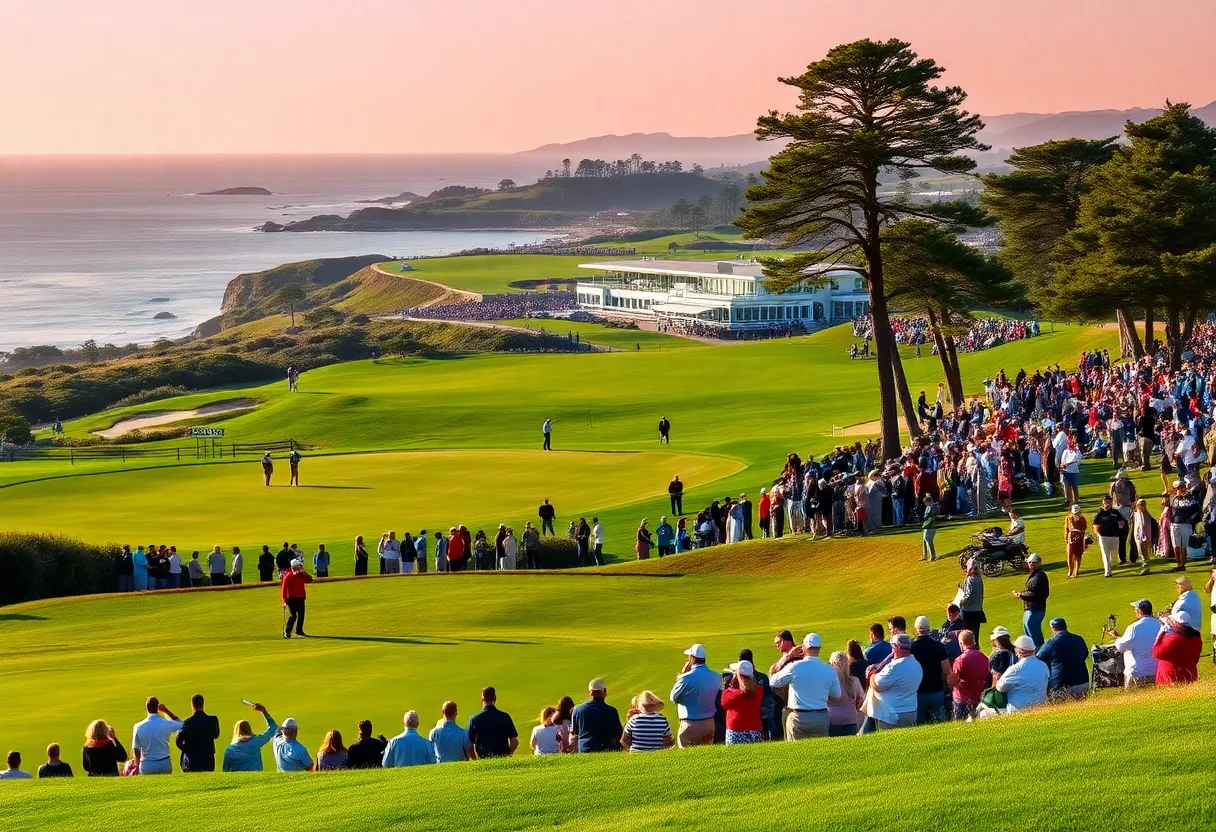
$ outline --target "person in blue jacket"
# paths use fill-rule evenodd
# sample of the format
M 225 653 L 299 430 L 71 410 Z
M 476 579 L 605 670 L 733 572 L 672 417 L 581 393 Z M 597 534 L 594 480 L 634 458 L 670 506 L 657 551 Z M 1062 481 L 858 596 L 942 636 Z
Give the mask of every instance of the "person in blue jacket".
M 314 569 L 316 577 L 323 578 L 328 577 L 330 562 L 330 554 L 326 549 L 325 544 L 319 544 L 318 551 L 313 555 Z
M 256 703 L 252 705 L 254 710 L 262 713 L 267 723 L 267 729 L 260 734 L 255 735 L 248 721 L 243 719 L 236 723 L 232 743 L 225 748 L 222 761 L 222 772 L 255 771 L 263 771 L 263 763 L 262 748 L 281 732 L 272 717 L 261 704 Z
M 133 563 L 134 569 L 133 574 L 135 591 L 146 591 L 148 588 L 148 559 L 143 546 L 139 545 L 133 555 Z
M 668 523 L 666 516 L 661 516 L 659 525 L 656 530 L 656 541 L 658 549 L 658 555 L 660 558 L 675 553 L 675 540 L 676 536 L 675 531 L 672 526 Z

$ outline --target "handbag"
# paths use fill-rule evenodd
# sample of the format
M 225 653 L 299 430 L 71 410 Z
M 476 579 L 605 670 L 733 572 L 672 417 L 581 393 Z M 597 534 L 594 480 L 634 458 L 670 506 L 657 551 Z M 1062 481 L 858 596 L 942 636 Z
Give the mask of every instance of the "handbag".
M 1006 694 L 994 688 L 986 688 L 982 693 L 980 700 L 981 704 L 993 710 L 1002 710 L 1006 708 L 1008 703 Z

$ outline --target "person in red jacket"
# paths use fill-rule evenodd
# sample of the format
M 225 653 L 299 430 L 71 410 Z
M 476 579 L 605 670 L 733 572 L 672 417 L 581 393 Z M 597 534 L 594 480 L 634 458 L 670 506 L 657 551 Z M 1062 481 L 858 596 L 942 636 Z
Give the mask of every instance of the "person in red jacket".
M 770 536 L 770 522 L 769 524 L 771 510 L 770 503 L 770 498 L 765 488 L 761 488 L 758 503 L 758 514 L 762 538 L 766 538 Z
M 1192 625 L 1191 616 L 1186 610 L 1173 613 L 1165 619 L 1166 627 L 1161 630 L 1154 644 L 1152 654 L 1158 661 L 1155 681 L 1158 686 L 1189 683 L 1198 680 L 1197 668 L 1203 645 L 1203 638 Z
M 285 625 L 284 638 L 291 638 L 294 625 L 297 635 L 307 637 L 304 631 L 306 584 L 313 582 L 313 577 L 305 571 L 302 560 L 295 559 L 290 562 L 290 568 L 284 575 L 281 585 L 281 598 L 284 606 L 289 612 Z
M 721 706 L 726 715 L 726 744 L 751 744 L 765 741 L 761 716 L 761 705 L 764 691 L 754 679 L 754 664 L 750 661 L 742 660 L 729 666 L 734 673 L 726 683 L 721 695 Z
M 447 556 L 448 570 L 452 572 L 463 571 L 464 559 L 466 553 L 465 542 L 463 535 L 459 529 L 452 527 L 449 533 Z

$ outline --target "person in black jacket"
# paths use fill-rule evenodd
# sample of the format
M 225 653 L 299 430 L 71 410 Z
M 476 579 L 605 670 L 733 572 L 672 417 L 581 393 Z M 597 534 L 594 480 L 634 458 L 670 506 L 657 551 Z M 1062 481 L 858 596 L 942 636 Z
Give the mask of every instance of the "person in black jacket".
M 555 517 L 555 509 L 550 503 L 549 499 L 546 498 L 538 510 L 538 517 L 541 521 L 541 535 L 543 536 L 546 531 L 552 536 L 555 534 L 553 525 Z
M 220 726 L 218 718 L 204 712 L 204 698 L 200 693 L 191 697 L 192 714 L 183 721 L 182 727 L 176 736 L 176 745 L 181 751 L 181 768 L 183 772 L 215 772 L 215 740 L 220 736 Z
M 118 591 L 123 592 L 129 592 L 134 591 L 134 569 L 133 556 L 129 545 L 124 545 L 117 561 L 116 566 L 116 571 L 118 587 Z
M 269 546 L 263 545 L 261 554 L 259 556 L 257 565 L 259 573 L 259 578 L 261 582 L 269 582 L 273 579 L 273 575 L 276 565 L 275 557 L 270 551 Z
M 1011 595 L 1022 600 L 1024 609 L 1023 625 L 1025 634 L 1033 640 L 1037 648 L 1042 646 L 1044 641 L 1042 626 L 1046 611 L 1046 605 L 1049 594 L 1049 584 L 1047 576 L 1042 570 L 1040 556 L 1035 552 L 1027 557 L 1026 562 L 1029 573 L 1023 592 L 1012 591 Z
M 102 720 L 96 720 L 90 724 L 86 730 L 86 742 L 82 752 L 82 767 L 88 776 L 120 776 L 119 765 L 127 761 L 128 754 L 119 741 L 112 727 Z
M 382 735 L 376 737 L 372 735 L 373 726 L 369 720 L 363 719 L 358 722 L 359 740 L 348 747 L 347 768 L 356 769 L 381 768 L 383 755 L 388 740 Z
M 296 557 L 291 548 L 290 544 L 285 542 L 282 548 L 275 558 L 275 561 L 278 572 L 278 578 L 281 580 L 284 575 L 291 570 L 291 561 Z

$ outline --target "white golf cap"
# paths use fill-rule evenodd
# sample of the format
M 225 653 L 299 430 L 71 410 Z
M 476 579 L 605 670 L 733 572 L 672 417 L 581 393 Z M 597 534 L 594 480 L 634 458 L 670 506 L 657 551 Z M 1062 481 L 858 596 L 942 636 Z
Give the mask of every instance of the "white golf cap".
M 917 617 L 914 622 L 914 628 L 919 632 L 927 632 L 932 629 L 930 621 L 927 617 L 922 615 Z
M 803 646 L 807 648 L 818 648 L 822 647 L 822 641 L 821 636 L 817 633 L 812 632 L 806 635 L 803 640 Z
M 684 654 L 693 658 L 704 660 L 706 657 L 706 651 L 703 644 L 698 643 L 691 646 L 691 647 L 684 651 Z
M 1029 636 L 1023 635 L 1016 638 L 1013 642 L 1013 646 L 1017 649 L 1033 652 L 1037 649 L 1033 640 Z
M 754 675 L 754 666 L 752 662 L 745 660 L 743 660 L 729 665 L 730 670 L 737 672 L 742 676 L 751 677 Z
M 282 722 L 281 728 L 286 729 L 293 729 L 297 728 L 297 721 L 293 718 L 287 718 Z
M 1178 623 L 1189 626 L 1193 623 L 1191 614 L 1183 609 L 1175 612 L 1171 613 L 1170 617 Z
M 1071 507 L 1071 512 L 1074 514 L 1080 514 L 1083 508 L 1078 504 L 1073 504 Z
M 767 489 L 765 487 L 761 487 L 759 491 L 760 494 L 764 494 L 767 493 Z
M 589 692 L 600 691 L 606 691 L 607 687 L 604 678 L 595 678 L 589 682 L 588 690 Z
M 291 560 L 290 565 L 293 567 L 303 567 L 303 561 L 298 558 Z
M 1036 553 L 1032 553 L 1026 558 L 1026 562 L 1031 563 L 1041 563 L 1041 557 Z
M 1009 636 L 1010 632 L 1006 627 L 997 625 L 993 630 L 989 640 L 994 640 L 1000 636 Z

